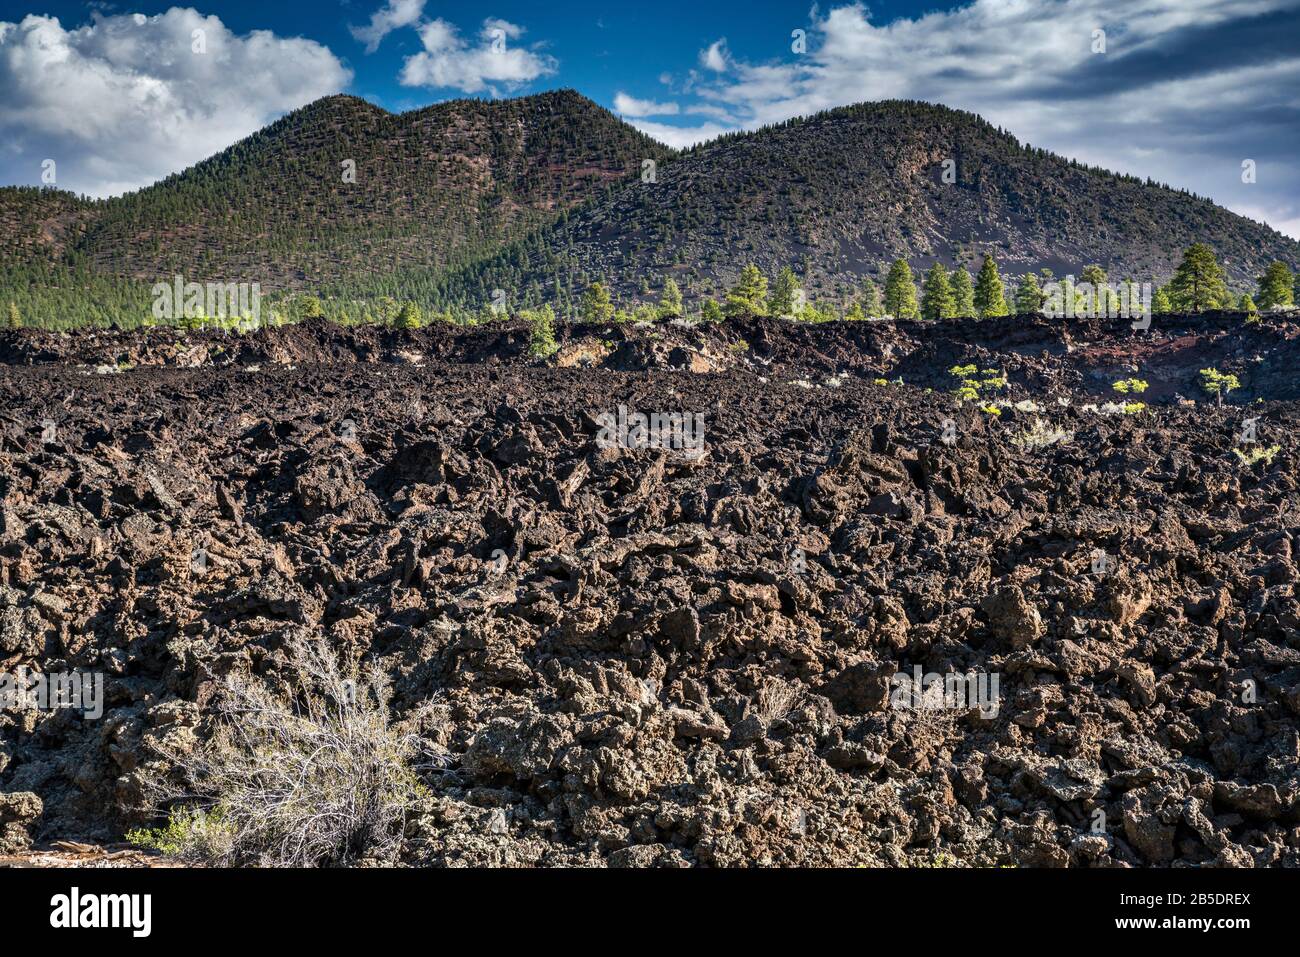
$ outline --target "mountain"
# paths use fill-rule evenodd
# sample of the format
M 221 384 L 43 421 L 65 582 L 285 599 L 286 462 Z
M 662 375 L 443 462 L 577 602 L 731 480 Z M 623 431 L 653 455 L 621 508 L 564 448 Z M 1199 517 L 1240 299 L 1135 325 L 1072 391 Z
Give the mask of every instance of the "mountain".
M 179 273 L 194 281 L 259 282 L 264 290 L 326 288 L 375 271 L 439 270 L 483 257 L 639 172 L 644 159 L 665 162 L 673 153 L 575 92 L 566 90 L 504 101 L 456 100 L 397 115 L 351 96 L 333 96 L 312 103 L 199 164 L 143 190 L 102 202 L 85 202 L 65 193 L 26 189 L 0 189 L 0 224 L 14 225 L 3 248 L 6 261 L 76 272 L 80 279 L 114 277 L 150 285 Z M 355 182 L 344 182 L 345 163 L 355 170 Z
M 658 170 L 657 183 L 634 182 L 545 229 L 542 236 L 456 274 L 443 286 L 446 297 L 471 300 L 493 287 L 517 290 L 523 299 L 602 278 L 625 297 L 646 296 L 646 287 L 672 275 L 688 296 L 713 295 L 732 282 L 745 263 L 755 262 L 770 275 L 787 264 L 800 272 L 810 297 L 846 301 L 865 276 L 877 277 L 882 264 L 903 256 L 916 268 L 963 262 L 973 271 L 987 250 L 1008 274 L 1050 268 L 1060 276 L 1097 262 L 1113 277 L 1155 282 L 1167 280 L 1188 244 L 1209 241 L 1231 279 L 1250 285 L 1271 260 L 1300 264 L 1300 243 L 1184 191 L 1084 166 L 1022 143 L 973 114 L 915 101 L 881 101 L 837 109 L 697 147 Z M 951 159 L 955 182 L 944 182 L 945 163 Z
M 0 310 L 12 301 L 30 323 L 62 328 L 83 323 L 134 325 L 148 313 L 150 285 L 180 273 L 188 280 L 260 283 L 264 292 L 309 291 L 324 297 L 328 314 L 360 318 L 383 296 L 479 312 L 502 289 L 512 308 L 552 300 L 566 316 L 591 281 L 606 280 L 623 301 L 656 299 L 665 277 L 675 277 L 689 301 L 719 295 L 751 261 L 770 274 L 792 265 L 812 300 L 842 307 L 891 260 L 902 255 L 919 271 L 937 260 L 972 268 L 990 251 L 1006 275 L 1049 268 L 1061 276 L 1097 262 L 1114 277 L 1163 283 L 1187 246 L 1202 240 L 1214 247 L 1233 285 L 1245 289 L 1274 259 L 1300 266 L 1300 243 L 1189 193 L 1078 164 L 1025 144 L 973 114 L 915 101 L 881 101 L 837 109 L 674 153 L 572 90 L 502 101 L 458 100 L 396 115 L 354 97 L 334 96 L 309 104 L 210 159 L 139 192 L 97 203 L 47 189 L 0 189 Z M 355 163 L 355 182 L 343 181 L 346 162 Z M 654 176 L 642 176 L 646 159 L 655 160 Z

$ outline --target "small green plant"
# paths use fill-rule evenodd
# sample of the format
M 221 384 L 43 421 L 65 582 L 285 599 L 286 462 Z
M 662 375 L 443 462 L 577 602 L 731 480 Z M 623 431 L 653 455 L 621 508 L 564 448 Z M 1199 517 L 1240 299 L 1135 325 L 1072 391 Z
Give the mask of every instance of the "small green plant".
M 993 416 L 1001 416 L 1002 410 L 992 403 L 982 406 L 982 411 Z
M 1251 467 L 1262 461 L 1266 465 L 1271 465 L 1274 458 L 1280 450 L 1279 444 L 1274 446 L 1253 448 L 1247 453 L 1237 449 L 1233 450 L 1243 467 Z
M 749 351 L 750 345 L 746 340 L 741 339 L 736 342 L 728 346 L 729 351 L 736 353 L 741 353 Z
M 1212 368 L 1200 369 L 1201 386 L 1207 393 L 1215 396 L 1217 403 L 1221 405 L 1223 396 L 1240 387 L 1240 382 L 1235 375 L 1222 373 Z
M 155 851 L 168 856 L 178 856 L 198 848 L 203 849 L 199 856 L 219 855 L 223 844 L 230 838 L 232 833 L 225 821 L 225 815 L 221 808 L 205 811 L 199 808 L 178 807 L 170 811 L 167 824 L 158 828 L 144 828 L 128 831 L 125 835 L 127 842 L 143 849 Z
M 952 394 L 961 402 L 978 400 L 982 393 L 1002 389 L 1007 386 L 1007 379 L 1001 371 L 996 369 L 980 369 L 974 364 L 953 366 L 948 372 L 960 381 L 960 385 L 952 390 Z
M 1146 409 L 1145 403 L 1139 402 L 1130 402 L 1123 405 L 1123 414 L 1128 415 L 1134 415 Z
M 888 385 L 888 380 L 883 378 L 877 378 L 873 380 L 873 384 L 883 387 Z
M 1143 394 L 1147 389 L 1149 384 L 1147 381 L 1135 378 L 1130 378 L 1117 381 L 1112 386 L 1115 391 L 1124 394 Z

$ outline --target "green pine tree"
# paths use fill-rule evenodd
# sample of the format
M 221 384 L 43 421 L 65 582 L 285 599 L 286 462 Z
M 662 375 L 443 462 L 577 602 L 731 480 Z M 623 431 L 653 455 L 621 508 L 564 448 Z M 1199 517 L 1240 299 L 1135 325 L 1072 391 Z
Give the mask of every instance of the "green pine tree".
M 584 322 L 596 324 L 610 321 L 615 311 L 609 291 L 603 282 L 598 281 L 591 284 L 583 295 L 580 314 Z
M 15 302 L 9 302 L 6 329 L 15 330 L 22 328 L 23 324 L 21 314 Z
M 1092 306 L 1095 315 L 1108 316 L 1117 309 L 1117 302 L 1112 302 L 1112 294 L 1108 286 L 1108 276 L 1104 269 L 1098 265 L 1093 264 L 1084 267 L 1081 273 L 1081 282 L 1088 283 L 1092 285 Z
M 1174 311 L 1196 313 L 1220 307 L 1230 299 L 1222 271 L 1210 246 L 1203 243 L 1195 243 L 1187 249 L 1168 286 L 1168 294 Z
M 771 295 L 768 304 L 769 315 L 781 317 L 793 317 L 796 309 L 796 296 L 800 287 L 797 277 L 791 268 L 785 267 L 778 274 L 772 285 Z
M 669 278 L 665 280 L 659 306 L 658 314 L 662 318 L 680 318 L 684 313 L 683 299 L 681 291 L 675 280 Z
M 923 291 L 921 303 L 921 313 L 923 318 L 932 321 L 951 318 L 955 315 L 955 301 L 951 291 L 947 270 L 937 261 L 925 275 L 923 282 Z
M 416 302 L 407 301 L 402 304 L 394 324 L 397 328 L 411 330 L 420 328 L 423 324 L 422 310 Z
M 1043 293 L 1038 281 L 1038 277 L 1033 273 L 1026 273 L 1022 278 L 1015 294 L 1015 305 L 1017 314 L 1037 314 L 1041 311 L 1043 304 Z
M 298 314 L 300 319 L 314 319 L 324 317 L 324 312 L 322 304 L 318 297 L 304 294 L 298 297 L 297 305 L 298 307 Z
M 1005 300 L 1003 286 L 996 264 L 991 255 L 985 255 L 975 286 L 975 306 L 980 318 L 986 318 L 1004 316 L 1009 313 Z
M 704 300 L 701 306 L 701 320 L 708 322 L 720 322 L 724 317 L 722 310 L 718 303 L 714 300 L 710 298 Z
M 767 280 L 755 264 L 750 264 L 743 269 L 737 283 L 726 296 L 723 307 L 724 314 L 729 317 L 746 315 L 751 316 L 767 316 Z
M 392 325 L 396 320 L 401 308 L 399 303 L 391 296 L 380 297 L 376 305 L 376 313 L 379 322 L 384 325 Z
M 973 318 L 977 316 L 974 297 L 974 287 L 969 273 L 964 267 L 959 265 L 952 271 L 950 284 L 954 299 L 954 316 L 960 318 Z
M 863 280 L 859 302 L 864 312 L 869 317 L 879 317 L 883 311 L 880 290 L 877 284 L 869 277 Z
M 1259 286 L 1257 304 L 1260 309 L 1270 309 L 1276 306 L 1291 306 L 1295 302 L 1293 285 L 1295 280 L 1287 266 L 1281 262 L 1274 262 L 1267 267 L 1263 276 L 1259 277 Z
M 1152 314 L 1169 314 L 1173 312 L 1173 308 L 1166 287 L 1161 285 L 1155 291 L 1152 298 Z
M 920 316 L 915 285 L 910 267 L 906 260 L 899 258 L 892 264 L 886 280 L 885 295 L 885 313 L 899 319 L 914 319 Z
M 536 358 L 546 359 L 559 350 L 554 331 L 555 315 L 551 306 L 547 304 L 540 309 L 526 312 L 523 317 L 530 325 L 530 354 Z

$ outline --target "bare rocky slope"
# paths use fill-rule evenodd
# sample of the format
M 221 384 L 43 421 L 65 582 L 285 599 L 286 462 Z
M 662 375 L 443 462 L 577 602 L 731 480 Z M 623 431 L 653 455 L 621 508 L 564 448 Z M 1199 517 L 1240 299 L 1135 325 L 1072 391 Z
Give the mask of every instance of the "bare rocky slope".
M 275 680 L 291 635 L 309 633 L 379 666 L 392 678 L 398 719 L 433 701 L 413 731 L 435 760 L 420 770 L 428 794 L 412 812 L 401 857 L 406 864 L 1225 866 L 1300 866 L 1300 618 L 1294 321 L 1224 315 L 1159 321 L 1146 335 L 1098 322 L 792 324 L 750 320 L 709 326 L 567 327 L 553 360 L 530 360 L 524 327 L 399 332 L 303 325 L 241 337 L 0 335 L 0 670 L 82 668 L 107 673 L 107 714 L 90 722 L 68 713 L 0 713 L 0 852 L 56 839 L 110 842 L 139 817 L 141 773 L 206 735 L 212 704 L 230 674 Z M 705 454 L 599 447 L 596 417 L 621 405 L 633 410 L 704 414 Z M 914 669 L 1000 676 L 998 711 L 901 709 L 889 700 L 890 675 Z M 968 362 L 1007 374 L 993 413 L 952 404 L 950 367 Z M 1197 388 L 1198 369 L 1233 371 L 1243 383 L 1222 408 Z M 1137 376 L 1150 382 L 1143 411 L 1114 411 L 1112 381 Z M 1248 416 L 1272 459 L 1245 466 L 1235 453 Z M 1043 448 L 1021 441 L 1035 418 L 1069 437 Z M 211 556 L 201 574 L 189 560 L 198 545 Z

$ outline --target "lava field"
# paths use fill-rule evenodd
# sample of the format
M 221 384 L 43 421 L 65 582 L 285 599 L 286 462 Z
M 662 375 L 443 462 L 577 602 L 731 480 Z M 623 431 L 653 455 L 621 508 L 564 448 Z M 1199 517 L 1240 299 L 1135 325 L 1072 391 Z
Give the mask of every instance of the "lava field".
M 1300 866 L 1300 603 L 1297 596 L 1300 326 L 1282 316 L 1157 317 L 1147 333 L 1100 321 L 791 323 L 775 320 L 562 327 L 555 357 L 532 359 L 525 325 L 392 331 L 311 323 L 240 335 L 0 333 L 0 672 L 88 672 L 104 676 L 102 717 L 61 708 L 0 710 L 0 856 L 65 841 L 111 846 L 150 818 L 143 781 L 207 738 L 213 704 L 232 675 L 273 683 L 294 636 L 318 638 L 390 679 L 392 716 L 419 742 L 421 797 L 405 820 L 397 863 L 415 866 Z M 700 416 L 701 450 L 601 440 L 601 419 L 624 414 Z M 899 700 L 900 675 L 995 678 L 993 706 Z M 1006 385 L 959 404 L 953 367 L 971 366 Z M 1220 403 L 1197 384 L 1206 367 L 1237 375 L 1241 385 Z M 1148 385 L 1140 396 L 1118 396 L 1112 383 L 1137 377 Z

